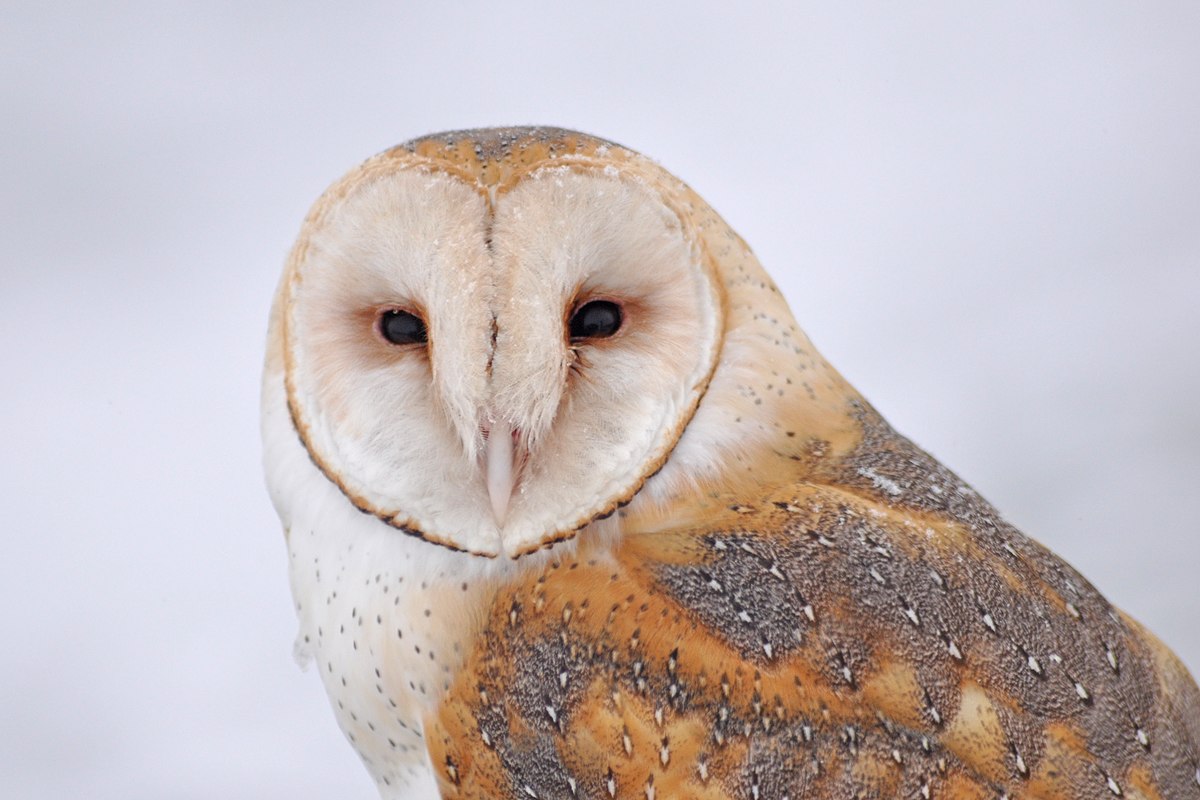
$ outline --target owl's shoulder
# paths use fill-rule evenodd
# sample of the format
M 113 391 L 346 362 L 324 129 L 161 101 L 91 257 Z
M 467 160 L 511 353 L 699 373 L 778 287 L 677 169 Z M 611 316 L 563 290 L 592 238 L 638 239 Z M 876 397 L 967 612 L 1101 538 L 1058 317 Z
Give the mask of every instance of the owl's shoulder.
M 891 435 L 870 445 L 871 461 L 844 459 L 813 478 L 766 488 L 751 498 L 710 495 L 703 514 L 685 514 L 690 523 L 628 534 L 613 552 L 564 558 L 499 593 L 489 627 L 429 729 L 430 745 L 449 797 L 497 796 L 664 797 L 905 796 L 997 797 L 1017 789 L 1025 796 L 1192 796 L 1197 736 L 1169 699 L 1191 683 L 1185 672 L 1172 678 L 1148 639 L 1066 564 L 1006 524 L 956 477 L 906 441 Z

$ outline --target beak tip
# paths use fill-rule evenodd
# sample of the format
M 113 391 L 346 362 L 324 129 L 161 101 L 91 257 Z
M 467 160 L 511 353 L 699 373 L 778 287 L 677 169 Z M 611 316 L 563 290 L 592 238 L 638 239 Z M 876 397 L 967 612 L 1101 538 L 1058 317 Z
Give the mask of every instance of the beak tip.
M 489 491 L 492 512 L 495 521 L 498 528 L 502 528 L 507 514 L 508 504 L 508 498 L 504 497 L 497 493 Z

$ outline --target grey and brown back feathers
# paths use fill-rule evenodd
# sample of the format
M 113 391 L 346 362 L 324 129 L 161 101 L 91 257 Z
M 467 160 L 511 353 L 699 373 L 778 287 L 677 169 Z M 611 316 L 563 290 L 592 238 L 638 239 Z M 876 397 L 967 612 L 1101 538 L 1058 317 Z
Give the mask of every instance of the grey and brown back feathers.
M 1012 798 L 1199 797 L 1200 694 L 1182 666 L 1150 634 L 1114 609 L 1076 571 L 1008 525 L 960 480 L 890 429 L 868 407 L 854 405 L 865 435 L 846 457 L 813 464 L 826 443 L 802 440 L 779 456 L 806 464 L 808 475 L 753 497 L 713 495 L 704 526 L 627 536 L 613 560 L 580 553 L 501 593 L 486 632 L 447 702 L 431 720 L 431 743 L 448 797 L 584 797 L 824 798 L 893 797 Z
M 521 258 L 578 260 L 584 285 L 625 304 L 644 338 L 573 346 L 543 434 L 552 443 L 557 429 L 585 431 L 565 449 L 529 447 L 519 480 L 535 483 L 519 524 L 473 517 L 470 530 L 455 531 L 452 497 L 417 519 L 353 490 L 338 472 L 340 426 L 308 373 L 309 395 L 290 372 L 306 352 L 304 327 L 276 324 L 266 390 L 268 443 L 275 443 L 277 502 L 291 529 L 294 589 L 341 720 L 389 796 L 399 762 L 418 770 L 410 748 L 425 749 L 443 796 L 462 798 L 943 798 L 1200 798 L 1200 690 L 1172 654 L 1061 560 L 1018 532 L 958 477 L 895 432 L 816 352 L 745 244 L 693 191 L 647 159 L 614 144 L 560 130 L 504 129 L 443 134 L 415 141 L 376 158 L 333 190 L 309 224 L 326 226 L 359 185 L 382 186 L 395 174 L 418 169 L 438 191 L 477 198 L 488 249 L 507 254 L 494 268 L 506 275 Z M 492 369 L 539 319 L 553 338 L 577 302 L 567 289 L 541 297 L 537 315 L 517 314 L 502 277 L 479 297 L 495 326 L 489 343 L 474 338 L 482 373 L 465 375 L 485 412 L 502 404 L 517 421 L 544 400 L 492 387 Z M 617 363 L 631 379 L 661 337 L 675 352 L 669 402 L 628 404 Z M 606 465 L 605 441 L 637 443 L 628 466 L 578 492 L 552 490 L 557 468 L 538 472 L 538 459 L 569 466 Z M 668 316 L 655 316 L 651 297 L 668 297 L 660 279 L 628 269 L 640 248 L 619 248 L 621 214 L 654 220 L 634 230 L 654 247 L 656 269 L 684 288 Z M 570 232 L 570 248 L 505 233 L 536 215 L 538 232 Z M 412 367 L 405 380 L 438 374 L 438 307 L 429 307 L 431 374 Z M 346 236 L 358 247 L 389 225 L 386 217 L 359 224 Z M 566 188 L 514 214 L 505 197 L 533 199 L 548 180 Z M 416 655 L 401 634 L 420 605 L 426 605 Z M 481 482 L 462 486 L 464 508 L 486 508 Z M 306 249 L 322 238 L 305 235 L 290 268 L 302 275 Z M 684 338 L 668 339 L 689 312 L 703 317 Z M 319 507 L 288 486 L 320 487 Z M 338 565 L 341 596 L 328 592 L 330 562 Z M 609 272 L 620 275 L 621 293 L 602 288 Z M 304 301 L 285 281 L 283 306 Z M 531 496 L 565 505 L 534 509 Z M 320 442 L 306 424 L 327 424 Z M 613 219 L 599 229 L 579 219 Z M 460 408 L 438 413 L 476 419 Z M 436 594 L 451 606 L 420 601 Z M 464 476 L 476 467 L 454 460 Z M 537 295 L 535 280 L 519 296 Z

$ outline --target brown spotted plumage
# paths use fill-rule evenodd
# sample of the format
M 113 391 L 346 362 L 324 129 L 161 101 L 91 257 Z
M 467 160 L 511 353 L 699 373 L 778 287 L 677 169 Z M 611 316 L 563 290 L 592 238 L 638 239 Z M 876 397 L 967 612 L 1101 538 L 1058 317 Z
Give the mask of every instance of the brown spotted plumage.
M 458 181 L 479 193 L 498 220 L 507 194 L 540 181 L 565 181 L 564 204 L 588 191 L 607 198 L 618 183 L 653 197 L 665 210 L 666 236 L 682 238 L 697 284 L 695 304 L 719 324 L 711 355 L 700 355 L 662 422 L 665 445 L 581 506 L 560 509 L 542 532 L 513 534 L 499 514 L 493 551 L 486 535 L 434 530 L 437 513 L 418 521 L 352 491 L 309 424 L 326 410 L 297 401 L 288 333 L 275 317 L 266 392 L 268 456 L 290 465 L 272 482 L 293 550 L 293 580 L 305 634 L 347 731 L 388 797 L 428 796 L 401 788 L 406 777 L 430 768 L 443 797 L 752 800 L 882 798 L 1200 798 L 1200 692 L 1184 666 L 1147 631 L 1112 606 L 1070 566 L 1015 529 L 958 477 L 893 430 L 814 350 L 746 246 L 695 193 L 654 164 L 623 147 L 556 129 L 501 129 L 432 135 L 379 156 L 331 190 L 309 221 L 323 225 L 360 186 L 409 169 Z M 529 444 L 518 459 L 518 506 L 521 480 L 536 482 L 538 458 L 555 459 L 554 430 L 572 414 L 602 415 L 615 394 L 580 389 L 605 355 L 573 343 L 567 391 L 540 444 Z M 504 368 L 506 326 L 521 326 L 500 278 L 488 301 L 494 303 L 487 376 Z M 634 287 L 596 294 L 628 304 L 632 335 L 656 320 Z M 340 502 L 358 519 L 355 534 L 319 545 Z M 281 500 L 289 480 L 323 488 L 316 511 Z M 292 282 L 303 280 L 307 249 L 322 247 L 319 231 L 302 239 L 289 268 Z M 430 309 L 432 375 L 439 370 L 436 309 Z M 352 641 L 330 635 L 351 607 Z M 583 259 L 595 251 L 572 245 L 555 257 Z M 511 422 L 518 448 L 528 425 Z M 572 184 L 575 173 L 605 182 Z M 583 215 L 608 213 L 598 200 Z
M 1200 793 L 1195 777 L 1198 694 L 1183 670 L 1158 665 L 1163 650 L 1064 563 L 1014 530 L 952 474 L 886 427 L 873 410 L 856 409 L 868 433 L 852 452 L 751 498 L 713 493 L 701 527 L 628 534 L 613 555 L 580 552 L 499 593 L 488 630 L 431 724 L 434 763 L 455 765 L 460 781 L 444 788 L 451 797 L 664 797 L 1191 797 Z M 879 478 L 896 484 L 899 496 L 875 486 Z

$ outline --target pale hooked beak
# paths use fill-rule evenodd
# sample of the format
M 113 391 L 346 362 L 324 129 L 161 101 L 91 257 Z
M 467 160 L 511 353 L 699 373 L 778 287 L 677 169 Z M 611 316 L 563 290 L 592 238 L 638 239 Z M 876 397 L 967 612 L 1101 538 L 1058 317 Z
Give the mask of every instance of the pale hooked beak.
M 485 458 L 486 462 L 486 483 L 493 513 L 497 526 L 502 528 L 507 514 L 515 481 L 515 453 L 513 429 L 508 423 L 497 421 L 491 424 L 487 437 Z

